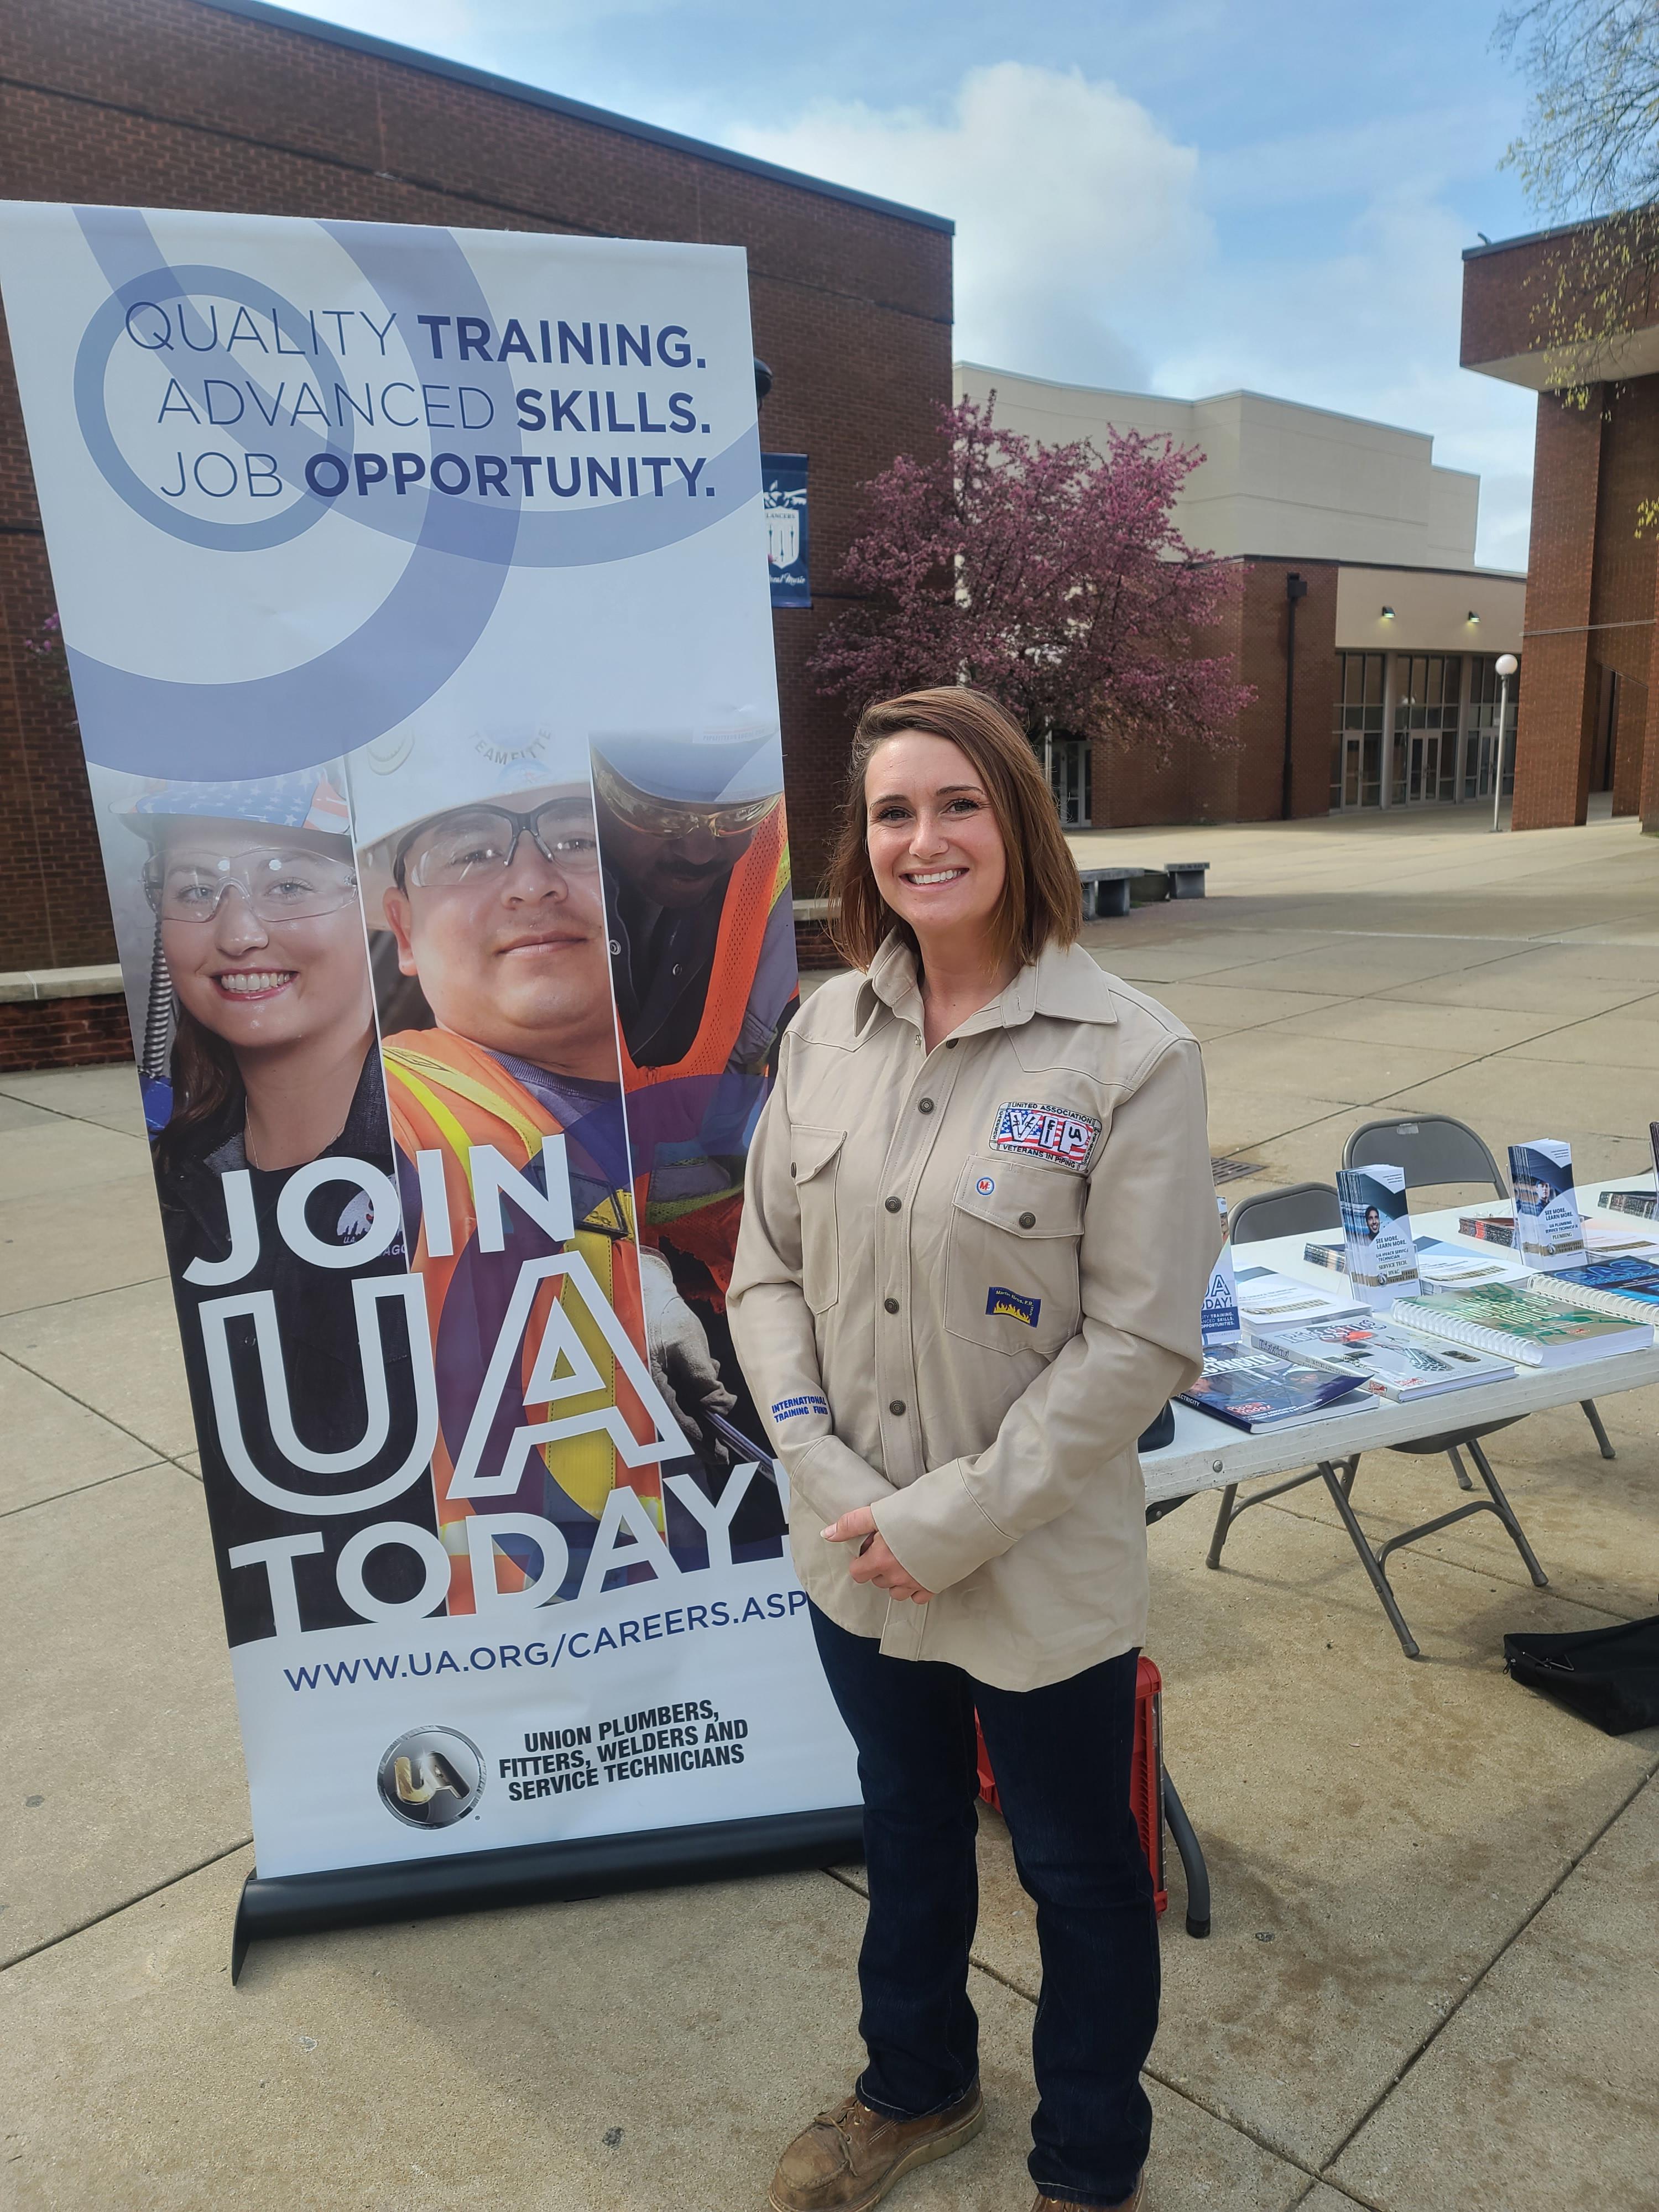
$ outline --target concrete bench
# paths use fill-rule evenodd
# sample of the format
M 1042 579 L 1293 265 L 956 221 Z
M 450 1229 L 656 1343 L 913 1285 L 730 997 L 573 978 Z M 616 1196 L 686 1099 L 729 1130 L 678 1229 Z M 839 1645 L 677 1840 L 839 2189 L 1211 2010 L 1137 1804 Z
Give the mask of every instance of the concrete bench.
M 1130 910 L 1130 882 L 1144 872 L 1138 868 L 1120 866 L 1079 869 L 1079 873 L 1083 890 L 1083 908 L 1085 919 L 1123 916 Z
M 1205 878 L 1210 864 L 1206 862 L 1188 863 L 1166 863 L 1164 866 L 1170 884 L 1170 896 L 1176 899 L 1205 897 Z

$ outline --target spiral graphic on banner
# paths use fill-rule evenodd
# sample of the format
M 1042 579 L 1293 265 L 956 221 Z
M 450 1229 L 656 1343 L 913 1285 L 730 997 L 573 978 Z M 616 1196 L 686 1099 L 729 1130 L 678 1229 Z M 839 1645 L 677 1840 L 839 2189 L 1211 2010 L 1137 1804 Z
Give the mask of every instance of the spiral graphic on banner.
M 146 351 L 188 353 L 192 376 L 229 391 L 241 370 L 210 312 L 192 304 L 209 295 L 301 325 L 300 310 L 264 283 L 223 266 L 169 266 L 142 213 L 126 209 L 82 208 L 76 219 L 112 290 L 87 325 L 76 360 L 73 399 L 86 449 L 111 490 L 148 525 L 211 553 L 234 557 L 295 542 L 328 516 L 409 544 L 409 555 L 383 599 L 348 635 L 292 667 L 233 682 L 185 682 L 117 666 L 69 643 L 69 660 L 88 757 L 100 765 L 153 775 L 204 778 L 222 771 L 228 730 L 249 774 L 275 775 L 356 749 L 398 725 L 434 696 L 465 661 L 489 623 L 511 568 L 581 567 L 629 559 L 702 532 L 758 496 L 759 435 L 752 424 L 708 463 L 702 497 L 629 497 L 574 513 L 527 507 L 524 479 L 487 498 L 468 479 L 457 491 L 428 477 L 414 491 L 382 481 L 348 504 L 337 497 L 356 457 L 350 420 L 320 431 L 268 416 L 208 419 L 262 460 L 272 458 L 294 495 L 277 513 L 233 522 L 174 505 L 144 483 L 125 456 L 106 403 L 105 374 L 113 348 L 124 339 Z M 447 232 L 344 222 L 319 225 L 349 258 L 403 329 L 435 297 L 487 319 L 486 301 L 459 243 Z M 509 367 L 478 360 L 468 362 L 507 461 L 521 454 Z M 319 335 L 314 342 L 319 370 L 343 378 L 337 358 Z

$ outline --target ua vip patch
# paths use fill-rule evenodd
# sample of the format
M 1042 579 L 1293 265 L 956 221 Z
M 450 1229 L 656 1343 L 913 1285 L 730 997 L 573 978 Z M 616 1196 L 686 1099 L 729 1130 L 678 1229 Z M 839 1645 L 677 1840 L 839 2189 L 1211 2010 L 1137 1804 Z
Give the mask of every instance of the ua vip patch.
M 986 1311 L 988 1316 L 1011 1317 L 1035 1329 L 1038 1323 L 1041 1304 L 1040 1297 L 1023 1295 L 1000 1286 L 992 1286 L 988 1291 Z
M 1103 1125 L 1097 1119 L 1029 1102 L 1006 1102 L 999 1107 L 991 1141 L 994 1147 L 1047 1160 L 1080 1174 L 1085 1170 L 1087 1160 Z

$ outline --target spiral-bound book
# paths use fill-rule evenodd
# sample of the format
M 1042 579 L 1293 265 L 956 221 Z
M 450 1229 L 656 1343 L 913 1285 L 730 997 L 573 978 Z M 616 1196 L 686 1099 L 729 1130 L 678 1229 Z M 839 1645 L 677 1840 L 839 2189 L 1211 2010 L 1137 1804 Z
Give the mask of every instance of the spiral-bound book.
M 1553 1286 L 1546 1293 L 1511 1285 L 1486 1285 L 1395 1300 L 1390 1314 L 1392 1322 L 1475 1348 L 1528 1368 L 1556 1368 L 1650 1347 L 1654 1339 L 1652 1325 L 1599 1314 L 1555 1296 Z

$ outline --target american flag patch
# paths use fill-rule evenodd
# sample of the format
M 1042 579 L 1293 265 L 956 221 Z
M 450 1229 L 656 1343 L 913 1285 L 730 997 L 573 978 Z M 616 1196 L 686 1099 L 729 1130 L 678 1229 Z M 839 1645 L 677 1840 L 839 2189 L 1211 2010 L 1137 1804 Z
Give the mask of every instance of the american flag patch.
M 999 1107 L 991 1141 L 994 1147 L 1048 1160 L 1081 1174 L 1103 1127 L 1099 1120 L 1030 1102 L 1007 1102 Z

